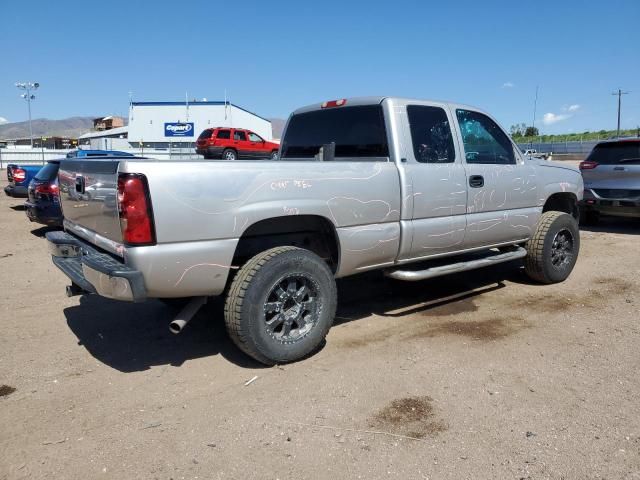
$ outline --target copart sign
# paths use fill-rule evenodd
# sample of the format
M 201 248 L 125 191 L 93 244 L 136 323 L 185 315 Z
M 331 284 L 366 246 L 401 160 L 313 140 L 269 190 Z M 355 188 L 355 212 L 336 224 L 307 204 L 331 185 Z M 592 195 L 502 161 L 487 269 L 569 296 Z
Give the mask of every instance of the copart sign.
M 194 137 L 194 123 L 164 123 L 164 137 Z

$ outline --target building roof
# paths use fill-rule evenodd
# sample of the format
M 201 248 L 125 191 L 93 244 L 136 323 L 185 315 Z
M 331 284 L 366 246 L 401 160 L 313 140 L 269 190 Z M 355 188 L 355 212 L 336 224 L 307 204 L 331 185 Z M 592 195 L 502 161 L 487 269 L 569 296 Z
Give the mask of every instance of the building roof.
M 128 134 L 128 126 L 122 126 L 124 127 L 119 127 L 107 130 L 91 132 L 86 133 L 78 137 L 78 139 L 96 138 L 109 137 L 124 135 Z
M 228 101 L 199 101 L 174 101 L 152 102 L 131 102 L 130 106 L 184 106 L 188 105 L 189 107 L 196 106 L 210 106 L 215 105 L 219 106 L 226 105 L 234 107 L 244 111 L 248 113 L 269 122 L 271 121 L 259 115 L 244 108 L 232 103 Z

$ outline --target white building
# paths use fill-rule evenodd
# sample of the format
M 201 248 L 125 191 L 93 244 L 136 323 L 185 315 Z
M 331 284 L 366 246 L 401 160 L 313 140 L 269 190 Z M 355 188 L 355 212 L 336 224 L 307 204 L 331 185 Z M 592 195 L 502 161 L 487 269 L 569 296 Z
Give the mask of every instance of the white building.
M 223 127 L 237 127 L 251 130 L 267 140 L 272 140 L 272 130 L 270 121 L 229 102 L 219 101 L 194 101 L 192 102 L 131 102 L 129 112 L 128 141 L 132 148 L 143 146 L 147 148 L 185 147 L 189 144 L 193 144 L 202 131 L 208 128 Z
M 89 132 L 79 136 L 78 140 L 81 147 L 103 150 L 121 150 L 131 148 L 128 139 L 128 127 L 126 126 L 105 130 Z

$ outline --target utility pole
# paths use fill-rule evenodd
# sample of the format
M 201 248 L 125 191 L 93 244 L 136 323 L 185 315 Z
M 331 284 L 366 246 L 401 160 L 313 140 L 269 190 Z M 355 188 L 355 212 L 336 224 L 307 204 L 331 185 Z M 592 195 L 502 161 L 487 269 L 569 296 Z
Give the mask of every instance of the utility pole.
M 617 96 L 618 96 L 618 103 L 617 124 L 617 135 L 616 139 L 620 137 L 620 130 L 621 108 L 621 99 L 622 95 L 628 94 L 631 92 L 624 92 L 620 89 L 618 89 L 617 92 L 613 92 L 612 95 Z
M 30 92 L 39 88 L 40 84 L 37 82 L 18 82 L 14 84 L 18 88 L 27 92 L 20 95 L 27 101 L 28 105 L 29 131 L 30 129 L 30 144 L 33 149 L 33 136 L 31 114 L 31 100 L 33 100 L 37 97 Z
M 534 103 L 533 115 L 532 124 L 532 134 L 536 135 L 535 134 L 535 123 L 537 106 L 538 94 L 538 90 L 539 86 L 537 85 L 536 84 L 536 89 Z M 532 139 L 530 143 L 530 147 L 531 149 L 533 144 L 533 140 Z

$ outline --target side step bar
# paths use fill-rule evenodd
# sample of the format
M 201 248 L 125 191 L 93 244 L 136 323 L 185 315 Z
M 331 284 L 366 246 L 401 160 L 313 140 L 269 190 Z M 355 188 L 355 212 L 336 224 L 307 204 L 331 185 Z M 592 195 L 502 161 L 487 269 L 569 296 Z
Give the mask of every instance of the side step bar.
M 513 250 L 502 253 L 497 253 L 488 257 L 445 265 L 429 268 L 422 270 L 407 270 L 393 269 L 385 270 L 385 275 L 394 279 L 406 281 L 419 281 L 448 274 L 461 272 L 492 265 L 522 258 L 528 254 L 523 247 L 516 247 Z

